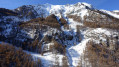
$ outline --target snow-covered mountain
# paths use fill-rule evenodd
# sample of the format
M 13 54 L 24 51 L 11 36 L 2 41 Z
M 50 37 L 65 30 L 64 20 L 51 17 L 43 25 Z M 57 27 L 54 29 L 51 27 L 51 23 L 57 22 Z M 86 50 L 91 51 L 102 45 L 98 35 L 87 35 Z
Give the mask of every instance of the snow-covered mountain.
M 25 52 L 32 55 L 35 60 L 37 60 L 37 58 L 40 58 L 42 62 L 42 66 L 47 67 L 51 67 L 57 63 L 59 64 L 59 66 L 63 67 L 64 60 L 62 60 L 64 56 L 67 61 L 68 66 L 73 67 L 77 67 L 80 62 L 80 56 L 83 55 L 83 51 L 85 48 L 88 41 L 92 40 L 97 43 L 102 43 L 102 42 L 106 44 L 107 42 L 107 38 L 114 37 L 119 37 L 119 31 L 118 33 L 119 25 L 119 16 L 116 11 L 99 10 L 94 8 L 91 4 L 83 3 L 78 2 L 78 3 L 75 4 L 59 5 L 46 4 L 42 5 L 25 5 L 10 11 L 9 11 L 6 9 L 5 8 L 3 14 L 0 10 L 0 41 L 5 42 L 12 44 L 16 47 L 21 47 L 24 51 Z
M 35 16 L 36 15 L 38 17 L 40 17 L 42 12 L 43 14 L 44 12 L 44 15 L 45 17 L 51 15 L 51 14 L 55 14 L 56 16 L 61 17 L 61 13 L 64 17 L 65 16 L 68 14 L 73 14 L 71 15 L 75 14 L 74 15 L 76 14 L 82 16 L 84 16 L 88 9 L 94 9 L 92 6 L 92 5 L 86 3 L 82 3 L 78 2 L 80 3 L 69 5 L 71 4 L 63 5 L 53 5 L 49 4 L 39 5 L 25 5 L 14 10 L 17 11 L 19 13 L 24 13 L 22 14 L 27 15 L 31 12 L 33 12 Z

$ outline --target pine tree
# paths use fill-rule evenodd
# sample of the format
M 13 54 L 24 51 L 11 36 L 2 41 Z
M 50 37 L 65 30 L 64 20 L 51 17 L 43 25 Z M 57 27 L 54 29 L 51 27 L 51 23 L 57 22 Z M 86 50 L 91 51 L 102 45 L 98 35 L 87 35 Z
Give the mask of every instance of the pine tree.
M 68 60 L 66 56 L 63 56 L 62 61 L 62 67 L 69 67 L 68 62 Z

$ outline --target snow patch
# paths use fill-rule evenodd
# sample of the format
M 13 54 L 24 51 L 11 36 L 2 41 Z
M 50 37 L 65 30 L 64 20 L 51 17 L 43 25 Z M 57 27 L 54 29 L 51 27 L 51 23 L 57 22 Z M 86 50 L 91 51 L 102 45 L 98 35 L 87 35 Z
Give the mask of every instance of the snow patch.
M 119 10 L 113 10 L 113 12 L 119 12 Z
M 101 9 L 100 11 L 101 11 L 110 15 L 114 17 L 119 19 L 119 15 L 116 14 L 110 11 L 105 10 Z
M 85 39 L 80 42 L 82 43 L 80 43 L 75 46 L 73 46 L 69 48 L 67 48 L 68 57 L 71 58 L 68 60 L 72 63 L 70 63 L 71 65 L 69 66 L 73 66 L 76 67 L 78 65 L 80 58 L 80 57 L 83 53 L 84 50 L 86 46 L 86 44 L 89 40 L 90 39 Z

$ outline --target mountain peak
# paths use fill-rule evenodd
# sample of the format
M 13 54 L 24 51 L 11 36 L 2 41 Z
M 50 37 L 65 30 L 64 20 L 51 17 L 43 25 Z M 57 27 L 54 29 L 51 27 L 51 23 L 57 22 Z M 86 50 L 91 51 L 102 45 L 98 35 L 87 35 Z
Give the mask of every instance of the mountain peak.
M 92 8 L 94 7 L 90 4 L 83 2 L 82 3 L 82 4 L 90 8 Z
M 76 5 L 81 6 L 82 5 L 88 8 L 93 9 L 93 6 L 92 5 L 85 2 L 79 2 L 74 5 Z

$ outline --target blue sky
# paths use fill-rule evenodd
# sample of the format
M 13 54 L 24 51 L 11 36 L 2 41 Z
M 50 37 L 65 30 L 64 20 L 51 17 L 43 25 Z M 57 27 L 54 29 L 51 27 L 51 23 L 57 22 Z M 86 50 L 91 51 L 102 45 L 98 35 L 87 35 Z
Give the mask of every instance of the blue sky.
M 60 5 L 69 4 L 74 4 L 78 2 L 84 2 L 92 4 L 95 8 L 100 9 L 113 10 L 119 10 L 119 0 L 0 0 L 0 8 L 3 8 L 14 9 L 20 6 L 25 5 L 30 5 L 34 4 L 32 5 L 39 4 L 43 4 L 48 3 L 53 4 L 57 5 L 56 4 Z

